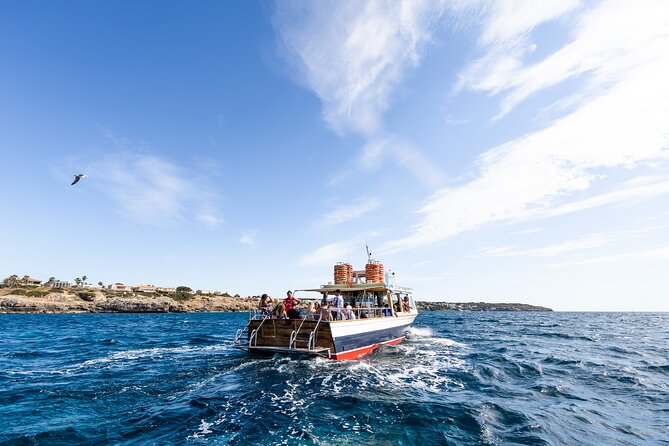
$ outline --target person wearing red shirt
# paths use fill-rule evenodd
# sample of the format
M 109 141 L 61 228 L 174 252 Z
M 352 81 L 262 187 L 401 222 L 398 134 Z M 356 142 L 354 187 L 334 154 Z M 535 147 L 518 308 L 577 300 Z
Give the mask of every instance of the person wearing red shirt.
M 299 304 L 299 300 L 295 299 L 291 291 L 287 291 L 287 297 L 283 302 L 287 311 L 289 311 L 295 304 Z

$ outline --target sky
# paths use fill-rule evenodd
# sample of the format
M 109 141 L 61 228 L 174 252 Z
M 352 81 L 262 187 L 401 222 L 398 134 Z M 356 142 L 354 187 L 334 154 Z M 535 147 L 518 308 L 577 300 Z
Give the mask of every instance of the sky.
M 373 257 L 395 272 L 399 284 L 412 287 L 418 300 L 521 302 L 567 311 L 669 311 L 669 4 L 665 1 L 418 1 L 139 2 L 121 1 L 5 1 L 0 4 L 0 232 L 0 274 L 71 280 L 86 274 L 91 282 L 184 286 L 249 295 L 283 295 L 287 289 L 311 288 L 332 281 L 333 265 L 341 260 L 363 269 L 368 243 Z M 75 186 L 69 185 L 77 172 L 89 175 Z

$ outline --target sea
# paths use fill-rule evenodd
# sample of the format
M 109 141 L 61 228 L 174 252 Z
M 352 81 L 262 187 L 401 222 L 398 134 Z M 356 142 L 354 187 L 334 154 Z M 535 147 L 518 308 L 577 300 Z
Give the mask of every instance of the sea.
M 156 314 L 0 315 L 0 445 L 525 445 L 669 445 L 669 313 L 455 312 L 422 312 L 407 334 L 407 341 L 395 346 L 385 346 L 360 361 L 250 356 L 231 347 L 236 330 L 245 326 L 246 313 Z

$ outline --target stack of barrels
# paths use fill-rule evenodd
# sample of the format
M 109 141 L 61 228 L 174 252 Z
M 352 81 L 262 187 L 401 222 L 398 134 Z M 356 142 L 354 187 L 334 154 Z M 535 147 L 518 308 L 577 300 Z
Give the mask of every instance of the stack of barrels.
M 384 265 L 378 262 L 374 261 L 370 261 L 365 267 L 366 283 L 384 283 Z
M 351 264 L 339 262 L 334 267 L 334 280 L 335 284 L 348 285 L 352 283 L 353 268 Z

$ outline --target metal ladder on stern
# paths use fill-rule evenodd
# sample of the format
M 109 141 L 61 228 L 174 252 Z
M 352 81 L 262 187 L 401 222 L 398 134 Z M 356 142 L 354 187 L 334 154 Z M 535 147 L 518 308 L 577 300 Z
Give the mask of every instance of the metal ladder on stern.
M 296 349 L 301 348 L 312 351 L 315 350 L 316 334 L 320 324 L 322 318 L 319 318 L 314 328 L 310 332 L 306 333 L 301 331 L 305 320 L 304 318 L 297 330 L 292 332 L 289 345 L 289 349 Z

